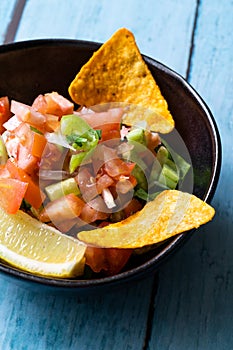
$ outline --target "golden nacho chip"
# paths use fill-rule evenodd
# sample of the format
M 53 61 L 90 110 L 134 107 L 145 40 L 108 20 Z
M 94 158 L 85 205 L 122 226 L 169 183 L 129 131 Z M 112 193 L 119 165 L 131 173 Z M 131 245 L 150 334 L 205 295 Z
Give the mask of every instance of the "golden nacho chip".
M 152 201 L 147 203 L 143 209 L 130 217 L 120 222 L 108 225 L 102 228 L 98 228 L 91 231 L 83 231 L 78 234 L 78 238 L 88 244 L 102 247 L 113 248 L 139 248 L 147 245 L 151 245 L 165 240 L 170 237 L 197 227 L 208 222 L 213 218 L 215 211 L 212 207 L 195 196 L 190 194 L 175 190 L 165 190 Z
M 131 106 L 129 112 L 125 114 L 123 122 L 128 125 L 132 125 L 140 121 L 145 120 L 151 130 L 164 133 L 170 132 L 174 127 L 174 121 L 172 116 L 168 109 L 168 105 L 152 75 L 141 55 L 134 38 L 133 34 L 125 28 L 121 28 L 93 54 L 91 58 L 81 69 L 69 87 L 69 93 L 71 97 L 77 104 L 89 107 L 102 103 L 117 102 L 122 102 L 127 103 Z M 138 106 L 142 107 L 143 114 L 133 110 Z

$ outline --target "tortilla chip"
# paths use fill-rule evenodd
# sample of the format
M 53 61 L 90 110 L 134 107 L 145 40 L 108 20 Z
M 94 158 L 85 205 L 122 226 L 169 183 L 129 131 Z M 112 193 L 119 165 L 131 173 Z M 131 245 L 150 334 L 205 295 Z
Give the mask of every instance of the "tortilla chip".
M 131 105 L 129 113 L 126 113 L 123 122 L 128 125 L 133 125 L 145 119 L 149 128 L 153 131 L 165 133 L 170 132 L 174 127 L 174 121 L 172 116 L 168 109 L 168 105 L 152 75 L 142 57 L 136 43 L 133 34 L 128 30 L 123 28 L 116 31 L 114 35 L 95 52 L 91 58 L 81 69 L 69 87 L 69 93 L 71 97 L 77 104 L 89 107 L 102 103 L 117 102 L 123 102 Z M 138 113 L 134 111 L 135 107 L 139 106 L 143 108 L 143 113 Z
M 83 231 L 78 234 L 78 238 L 88 244 L 101 247 L 114 248 L 139 248 L 147 245 L 151 245 L 165 240 L 180 233 L 190 230 L 208 222 L 213 218 L 215 211 L 212 207 L 195 196 L 190 194 L 175 190 L 166 190 L 161 193 L 152 201 L 147 203 L 143 209 L 123 221 L 90 231 Z

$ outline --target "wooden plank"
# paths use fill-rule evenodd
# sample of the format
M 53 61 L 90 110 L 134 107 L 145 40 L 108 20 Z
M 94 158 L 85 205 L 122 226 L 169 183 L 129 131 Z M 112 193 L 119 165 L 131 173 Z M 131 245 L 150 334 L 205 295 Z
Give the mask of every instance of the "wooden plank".
M 21 24 L 16 36 L 16 40 L 23 40 L 39 38 L 73 38 L 87 40 L 105 42 L 119 27 L 126 27 L 134 33 L 141 52 L 155 58 L 179 72 L 180 74 L 185 75 L 186 69 L 186 62 L 188 62 L 189 48 L 195 10 L 196 0 L 179 0 L 175 1 L 171 0 L 158 1 L 150 0 L 145 1 L 137 0 L 114 0 L 110 1 L 106 0 L 99 1 L 93 0 L 89 1 L 83 0 L 76 1 L 70 0 L 63 1 L 51 0 L 28 0 L 22 18 Z M 32 19 L 37 18 L 39 13 L 40 18 L 32 23 Z
M 1 0 L 0 3 L 0 24 L 1 22 L 0 29 L 0 44 L 4 43 L 5 39 L 6 32 L 9 25 L 11 21 L 14 8 L 17 2 L 17 0 Z
M 63 350 L 74 349 L 80 349 L 84 350 L 95 349 L 110 349 L 114 350 L 125 349 L 133 350 L 142 349 L 142 343 L 146 327 L 145 317 L 148 310 L 148 300 L 150 300 L 151 279 L 148 279 L 142 283 L 137 283 L 125 289 L 100 295 L 95 295 L 88 297 L 55 296 L 35 293 L 18 288 L 12 284 L 2 284 L 1 291 L 0 305 L 1 309 L 0 328 L 0 348 L 5 350 L 20 349 L 32 349 L 34 343 L 36 349 L 59 349 Z M 140 307 L 137 305 L 140 301 Z
M 233 149 L 232 140 L 233 128 L 232 79 L 233 63 L 232 38 L 233 16 L 233 3 L 226 0 L 220 1 L 207 0 L 201 2 L 194 43 L 194 50 L 191 63 L 190 82 L 204 98 L 213 112 L 219 127 L 222 138 L 223 150 L 223 161 L 220 182 L 212 203 L 217 212 L 214 221 L 199 231 L 180 252 L 161 269 L 159 290 L 155 303 L 155 312 L 149 349 L 210 350 L 223 350 L 232 348 L 233 340 L 233 334 L 232 330 L 233 318 L 232 314 L 233 304 L 232 292 L 233 288 L 233 265 L 232 261 L 233 233 L 233 204 L 232 200 L 233 190 L 232 182 L 233 166 L 232 159 Z

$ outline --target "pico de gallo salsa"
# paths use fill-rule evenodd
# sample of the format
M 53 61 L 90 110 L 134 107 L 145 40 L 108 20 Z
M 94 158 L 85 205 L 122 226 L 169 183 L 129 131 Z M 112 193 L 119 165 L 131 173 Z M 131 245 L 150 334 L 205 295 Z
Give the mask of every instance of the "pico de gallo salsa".
M 184 178 L 190 166 L 181 156 L 175 162 L 168 147 L 157 133 L 151 132 L 142 122 L 132 127 L 122 124 L 122 117 L 125 112 L 125 107 L 120 105 L 107 107 L 104 111 L 82 108 L 75 110 L 73 103 L 56 92 L 38 95 L 30 106 L 3 96 L 0 100 L 0 188 L 1 192 L 0 205 L 7 213 L 14 214 L 20 209 L 44 223 L 55 227 L 65 234 L 77 237 L 77 231 L 103 226 L 125 219 L 142 208 L 148 200 L 152 200 L 163 188 L 175 189 L 180 181 Z M 103 271 L 109 275 L 118 273 L 125 265 L 133 253 L 133 249 L 107 249 L 89 246 L 86 250 L 86 264 L 96 273 Z

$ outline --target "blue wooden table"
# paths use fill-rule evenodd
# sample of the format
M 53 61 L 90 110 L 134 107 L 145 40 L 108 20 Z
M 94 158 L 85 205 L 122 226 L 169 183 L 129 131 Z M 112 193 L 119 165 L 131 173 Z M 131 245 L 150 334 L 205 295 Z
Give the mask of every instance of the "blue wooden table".
M 184 247 L 162 266 L 158 274 L 125 289 L 97 296 L 79 297 L 45 295 L 22 289 L 14 284 L 0 279 L 0 350 L 45 350 L 49 349 L 64 350 L 201 350 L 233 350 L 233 185 L 232 181 L 233 169 L 233 49 L 233 0 L 76 0 L 0 0 L 0 43 L 40 38 L 70 38 L 105 41 L 120 27 L 126 27 L 134 33 L 141 52 L 162 62 L 175 70 L 185 77 L 202 96 L 214 114 L 221 134 L 223 150 L 223 161 L 220 181 L 212 203 L 217 212 L 213 221 L 197 231 Z

